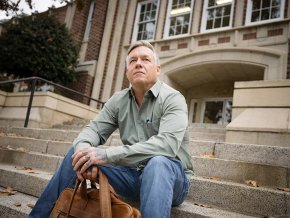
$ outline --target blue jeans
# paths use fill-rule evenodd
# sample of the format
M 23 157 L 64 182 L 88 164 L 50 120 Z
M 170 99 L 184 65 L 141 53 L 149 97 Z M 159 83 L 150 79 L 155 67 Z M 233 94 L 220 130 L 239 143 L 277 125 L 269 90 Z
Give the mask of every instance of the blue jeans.
M 186 197 L 189 190 L 189 182 L 184 172 L 181 162 L 178 160 L 174 160 L 161 156 L 156 156 L 149 160 L 147 164 L 143 170 L 138 170 L 132 167 L 105 165 L 100 165 L 98 166 L 107 177 L 110 183 L 118 194 L 128 199 L 136 201 L 140 201 L 140 209 L 143 218 L 155 218 L 170 217 L 171 207 L 180 205 Z M 72 167 L 72 159 L 71 157 L 74 152 L 74 148 L 70 148 L 62 163 L 48 184 L 38 200 L 35 206 L 30 213 L 29 218 L 42 218 L 49 217 L 53 205 L 62 191 L 68 187 L 73 188 L 75 184 L 76 174 Z

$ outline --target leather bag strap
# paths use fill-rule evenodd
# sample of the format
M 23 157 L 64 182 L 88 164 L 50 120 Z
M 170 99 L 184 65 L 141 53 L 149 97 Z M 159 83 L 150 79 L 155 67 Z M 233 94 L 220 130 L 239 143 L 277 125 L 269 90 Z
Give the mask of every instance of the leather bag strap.
M 112 218 L 111 200 L 109 185 L 107 177 L 99 170 L 99 178 L 100 192 L 99 190 L 100 199 L 101 217 L 104 218 Z
M 73 201 L 78 188 L 81 182 L 81 181 L 77 179 L 76 182 L 72 197 L 70 201 L 69 207 L 68 211 L 66 215 L 66 218 L 68 218 L 70 213 Z

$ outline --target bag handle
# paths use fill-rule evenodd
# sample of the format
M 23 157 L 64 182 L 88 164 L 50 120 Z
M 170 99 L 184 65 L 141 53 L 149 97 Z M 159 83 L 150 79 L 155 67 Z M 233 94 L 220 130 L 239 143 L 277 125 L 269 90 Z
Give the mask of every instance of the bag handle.
M 66 215 L 66 218 L 68 218 L 70 213 L 73 201 L 78 188 L 81 182 L 79 179 L 76 179 L 76 182 L 72 197 L 70 201 L 69 207 L 68 211 Z
M 105 174 L 102 173 L 100 169 L 99 172 L 99 193 L 100 203 L 101 217 L 104 218 L 112 218 L 111 199 L 110 194 L 110 190 L 108 180 Z M 70 213 L 74 198 L 77 191 L 80 185 L 81 181 L 78 179 L 77 178 L 71 201 L 70 199 L 69 209 L 67 213 L 66 218 L 68 218 Z M 87 190 L 86 181 L 84 181 L 81 186 L 80 189 L 80 193 L 81 197 L 86 199 L 87 201 Z
M 112 218 L 111 200 L 109 185 L 107 177 L 103 174 L 101 170 L 99 170 L 99 178 L 100 192 L 99 190 L 100 199 L 101 217 L 104 218 Z

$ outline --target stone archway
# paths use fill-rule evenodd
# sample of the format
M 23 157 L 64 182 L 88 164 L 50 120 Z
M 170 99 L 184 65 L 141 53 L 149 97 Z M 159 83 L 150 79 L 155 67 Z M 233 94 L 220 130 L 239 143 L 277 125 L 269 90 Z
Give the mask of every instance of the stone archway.
M 211 49 L 194 52 L 172 58 L 161 64 L 162 72 L 162 80 L 182 91 L 185 92 L 192 87 L 208 83 L 212 81 L 216 82 L 217 77 L 219 81 L 236 81 L 259 80 L 270 80 L 285 79 L 286 75 L 285 62 L 287 62 L 287 54 L 272 49 L 266 48 L 226 48 L 221 49 Z M 261 70 L 263 74 L 261 79 Z
M 239 81 L 268 80 L 279 79 L 286 77 L 286 70 L 283 69 L 283 62 L 287 56 L 286 54 L 270 49 L 260 48 L 248 49 L 227 48 L 229 49 L 216 49 L 194 52 L 173 58 L 161 64 L 162 72 L 162 80 L 182 92 L 186 98 L 189 106 L 190 116 L 191 116 L 193 104 L 192 103 L 193 99 L 197 105 L 196 109 L 198 112 L 197 118 L 198 122 L 203 122 L 206 109 L 206 104 L 210 101 L 223 101 L 225 105 L 232 101 L 234 86 L 234 82 Z

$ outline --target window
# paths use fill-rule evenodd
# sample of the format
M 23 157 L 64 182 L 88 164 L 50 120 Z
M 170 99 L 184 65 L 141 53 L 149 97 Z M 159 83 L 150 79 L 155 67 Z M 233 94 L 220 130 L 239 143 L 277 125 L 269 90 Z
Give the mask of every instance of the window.
M 231 122 L 232 110 L 232 99 L 205 99 L 205 100 L 203 104 L 202 114 L 203 112 L 202 119 L 202 123 L 226 125 Z
M 283 0 L 248 0 L 247 10 L 246 23 L 247 24 L 262 23 L 271 22 L 274 20 L 279 20 L 283 18 L 284 16 L 284 7 L 285 1 Z
M 94 9 L 94 1 L 91 1 L 89 12 L 87 21 L 86 28 L 84 36 L 84 41 L 86 41 L 89 39 L 90 29 L 91 31 L 92 17 Z
M 189 33 L 191 17 L 192 16 L 192 12 L 193 0 L 170 0 L 168 6 L 167 18 L 166 23 L 166 29 L 164 37 L 169 37 L 187 34 Z
M 204 6 L 202 22 L 202 32 L 207 31 L 226 29 L 230 28 L 232 26 L 233 8 L 233 0 L 205 0 L 204 2 Z
M 154 1 L 149 1 L 138 3 L 136 18 L 135 22 L 135 26 L 133 34 L 133 41 L 142 40 L 150 40 L 154 39 L 155 35 L 156 20 L 158 8 L 158 1 L 156 0 L 152 0 Z

